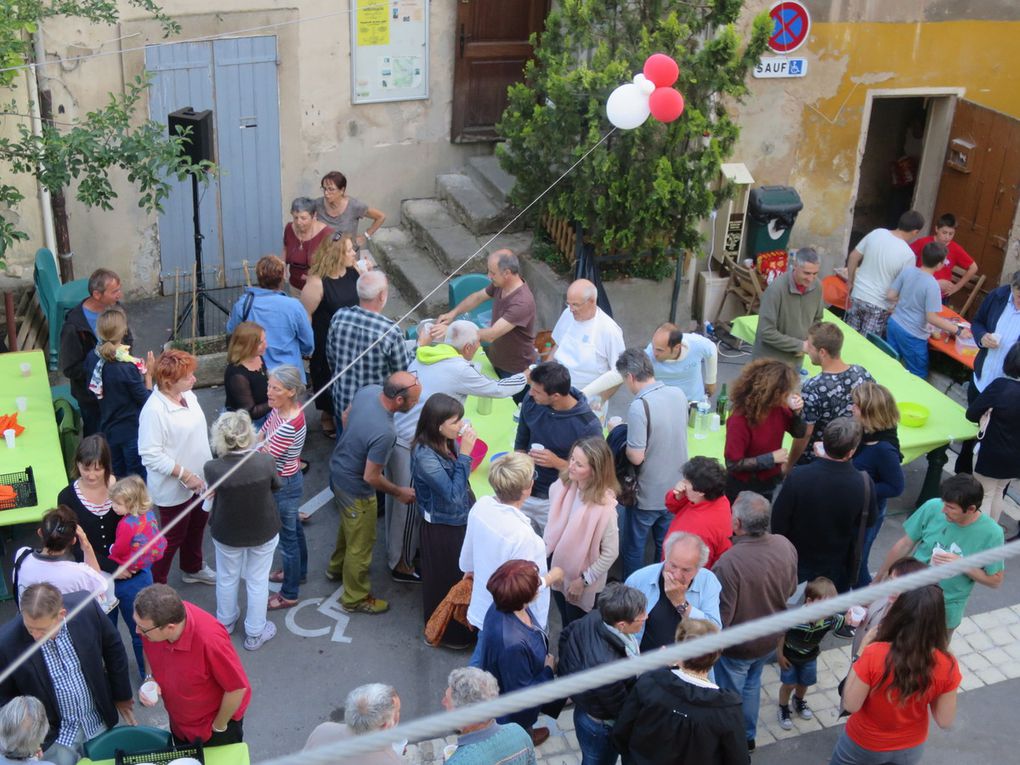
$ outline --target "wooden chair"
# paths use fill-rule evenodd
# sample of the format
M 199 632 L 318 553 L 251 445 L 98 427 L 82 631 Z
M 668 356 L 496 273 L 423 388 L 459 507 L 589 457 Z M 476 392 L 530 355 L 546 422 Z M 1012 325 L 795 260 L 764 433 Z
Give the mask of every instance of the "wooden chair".
M 968 317 L 968 312 L 978 295 L 987 277 L 986 276 L 975 273 L 957 293 L 959 296 L 967 296 L 961 307 L 957 309 L 959 314 L 965 317 Z M 955 281 L 963 277 L 966 270 L 959 266 L 955 266 L 952 273 Z
M 759 276 L 753 267 L 749 268 L 727 256 L 725 263 L 729 273 L 729 278 L 719 312 L 725 306 L 728 295 L 733 294 L 744 308 L 744 316 L 758 313 L 763 293 L 761 281 Z

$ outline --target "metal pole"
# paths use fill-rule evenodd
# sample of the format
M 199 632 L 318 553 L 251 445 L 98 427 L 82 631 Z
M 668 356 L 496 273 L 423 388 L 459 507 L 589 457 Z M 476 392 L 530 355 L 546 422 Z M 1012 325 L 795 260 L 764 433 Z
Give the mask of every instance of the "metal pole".
M 193 289 L 193 301 L 197 301 L 197 305 L 193 305 L 193 310 L 197 310 L 198 331 L 201 336 L 205 336 L 205 310 L 201 297 L 204 293 L 204 281 L 202 261 L 202 243 L 203 237 L 200 226 L 200 202 L 198 186 L 198 177 L 196 172 L 191 172 L 192 186 L 195 253 L 195 281 L 192 286 L 198 290 Z

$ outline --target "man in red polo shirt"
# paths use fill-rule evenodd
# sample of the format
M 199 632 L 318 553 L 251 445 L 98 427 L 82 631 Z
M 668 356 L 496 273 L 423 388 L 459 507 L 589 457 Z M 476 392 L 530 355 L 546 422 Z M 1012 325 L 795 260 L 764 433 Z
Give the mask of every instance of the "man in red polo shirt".
M 243 717 L 251 697 L 251 687 L 243 667 L 226 630 L 213 616 L 194 605 L 183 601 L 175 590 L 164 584 L 153 584 L 140 591 L 134 602 L 135 630 L 142 636 L 146 670 L 146 681 L 155 680 L 169 717 L 171 732 L 178 743 L 202 742 L 207 747 L 241 742 Z M 156 702 L 147 703 L 144 697 L 140 700 L 148 707 Z
M 973 275 L 977 273 L 978 267 L 973 259 L 962 246 L 955 242 L 956 220 L 953 214 L 945 213 L 937 221 L 934 236 L 921 237 L 909 244 L 915 256 L 917 268 L 922 268 L 922 253 L 925 246 L 935 240 L 948 248 L 948 253 L 941 267 L 933 273 L 938 283 L 944 301 L 964 287 Z M 965 272 L 961 278 L 954 282 L 953 267 L 960 266 Z

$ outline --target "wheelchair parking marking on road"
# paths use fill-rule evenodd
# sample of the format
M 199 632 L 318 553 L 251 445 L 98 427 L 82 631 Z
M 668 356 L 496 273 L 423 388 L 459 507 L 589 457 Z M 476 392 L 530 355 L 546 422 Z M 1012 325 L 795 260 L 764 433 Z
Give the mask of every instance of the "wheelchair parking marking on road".
M 341 643 L 352 643 L 352 638 L 343 634 L 351 618 L 340 608 L 339 601 L 344 589 L 341 585 L 329 598 L 325 599 L 320 597 L 303 600 L 288 611 L 285 620 L 288 630 L 299 637 L 316 638 L 332 633 L 331 641 Z M 315 610 L 319 613 L 336 622 L 334 626 L 325 626 L 308 628 L 300 626 L 297 622 L 298 615 L 310 605 L 318 606 Z

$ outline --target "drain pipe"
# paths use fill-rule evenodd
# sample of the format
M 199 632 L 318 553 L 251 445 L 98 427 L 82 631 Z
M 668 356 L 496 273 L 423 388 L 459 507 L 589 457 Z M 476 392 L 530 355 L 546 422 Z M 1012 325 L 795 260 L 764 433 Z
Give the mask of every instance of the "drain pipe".
M 34 48 L 34 61 L 27 71 L 29 102 L 32 131 L 33 136 L 38 137 L 42 136 L 42 119 L 40 105 L 40 97 L 38 83 L 39 63 L 46 61 L 41 29 L 37 29 L 33 36 Z M 50 193 L 41 181 L 37 181 L 39 199 L 42 217 L 43 237 L 46 248 L 52 253 L 57 270 L 59 274 L 59 263 L 57 259 L 57 242 Z

